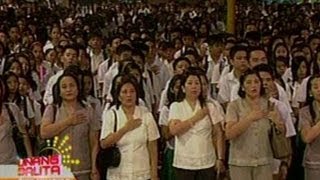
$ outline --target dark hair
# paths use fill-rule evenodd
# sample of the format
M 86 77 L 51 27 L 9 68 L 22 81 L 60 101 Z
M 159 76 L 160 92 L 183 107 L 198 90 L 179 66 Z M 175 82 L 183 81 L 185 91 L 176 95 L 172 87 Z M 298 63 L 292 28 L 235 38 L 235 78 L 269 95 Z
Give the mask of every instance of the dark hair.
M 243 91 L 243 86 L 246 79 L 249 75 L 256 75 L 260 81 L 261 82 L 260 91 L 260 96 L 264 96 L 265 95 L 265 91 L 263 87 L 263 83 L 261 78 L 258 72 L 259 71 L 251 70 L 250 69 L 248 70 L 240 76 L 240 86 L 238 91 L 238 95 L 242 98 L 245 98 L 246 94 L 244 90 Z M 261 66 L 261 65 L 265 65 L 266 64 L 262 64 L 257 66 L 254 68 Z
M 63 99 L 62 99 L 60 95 L 61 92 L 60 88 L 60 84 L 61 80 L 65 77 L 70 77 L 75 81 L 78 91 L 77 100 L 84 108 L 85 106 L 85 104 L 83 102 L 84 100 L 81 86 L 80 85 L 78 77 L 76 76 L 72 73 L 64 72 L 58 79 L 56 83 L 54 84 L 53 89 L 53 104 L 58 105 L 60 107 L 62 104 Z
M 120 55 L 122 53 L 126 51 L 128 51 L 132 52 L 132 48 L 128 45 L 124 44 L 120 44 L 117 48 L 116 50 L 116 54 Z
M 8 102 L 9 102 L 8 100 L 10 92 L 9 93 L 9 89 L 7 81 L 10 77 L 12 77 L 16 78 L 16 79 L 19 84 L 18 77 L 18 76 L 12 72 L 9 71 L 5 73 L 3 77 L 3 81 L 5 85 L 5 101 Z M 15 95 L 14 100 L 17 100 L 18 102 L 19 98 L 19 92 L 17 87 L 17 92 L 16 90 L 14 97 Z
M 145 96 L 143 81 L 143 76 L 142 78 L 143 73 L 139 66 L 135 63 L 131 62 L 127 64 L 124 68 L 122 73 L 126 74 L 130 75 L 128 74 L 132 75 L 132 70 L 137 70 L 139 73 L 141 77 L 140 83 L 134 76 L 131 77 L 135 78 L 139 86 L 139 96 L 142 100 L 143 98 L 144 100 Z
M 310 65 L 306 58 L 302 56 L 296 56 L 298 57 L 294 57 L 292 60 L 291 73 L 292 71 L 293 82 L 297 81 L 298 79 L 298 72 L 299 68 L 303 61 L 304 62 L 305 62 L 307 69 L 307 74 L 305 75 L 309 76 L 310 74 Z
M 249 58 L 248 59 L 250 58 L 252 52 L 255 51 L 263 51 L 267 57 L 267 54 L 264 48 L 259 46 L 250 46 L 248 50 L 248 54 Z
M 170 81 L 169 84 L 167 92 L 167 98 L 168 100 L 166 105 L 168 106 L 166 107 L 170 107 L 171 104 L 176 101 L 182 99 L 182 97 L 179 97 L 179 91 L 177 95 L 176 93 L 175 95 L 174 90 L 175 89 L 173 89 L 177 81 L 183 82 L 182 81 L 182 80 L 184 77 L 184 75 L 176 74 L 178 75 L 174 75 Z M 181 86 L 180 84 L 179 90 L 180 91 Z
M 77 55 L 79 55 L 79 48 L 77 46 L 73 45 L 67 45 L 63 47 L 61 54 L 64 54 L 67 49 L 71 49 L 75 51 L 76 51 Z
M 10 60 L 11 61 L 8 60 L 6 61 L 4 67 L 4 72 L 8 72 L 11 67 L 14 63 L 18 63 L 18 66 L 19 64 L 21 71 L 22 69 L 22 68 L 21 64 L 18 60 L 14 59 Z
M 184 76 L 181 81 L 181 87 L 185 87 L 185 84 L 187 80 L 190 76 L 195 76 L 199 79 L 200 85 L 200 90 L 201 92 L 198 98 L 198 99 L 200 102 L 201 107 L 204 107 L 205 105 L 205 101 L 206 101 L 202 94 L 202 86 L 201 77 L 200 77 L 201 75 L 198 70 L 198 68 L 196 68 L 190 67 L 186 72 Z M 178 97 L 181 97 L 181 99 L 176 100 L 180 102 L 185 99 L 186 95 L 185 92 L 181 91 L 183 90 L 181 88 L 178 94 Z
M 190 66 L 191 64 L 191 63 L 189 59 L 185 57 L 180 57 L 176 59 L 173 61 L 173 69 L 176 70 L 176 68 L 177 64 L 181 61 L 186 61 Z
M 273 80 L 275 78 L 275 74 L 273 69 L 272 69 L 270 65 L 264 64 L 260 64 L 253 68 L 253 72 L 254 71 L 258 73 L 261 72 L 265 72 L 270 74 Z
M 94 97 L 95 97 L 94 92 L 94 81 L 93 76 L 91 72 L 92 71 L 87 70 L 83 70 L 85 71 L 82 71 L 81 86 L 82 84 L 83 94 L 84 92 L 84 79 L 85 77 L 89 77 L 91 80 L 92 84 L 91 89 L 89 93 L 89 95 L 93 96 Z
M 247 47 L 242 45 L 237 45 L 233 46 L 230 50 L 230 59 L 234 59 L 235 54 L 240 51 L 243 51 L 247 53 Z
M 114 105 L 116 105 L 116 107 L 118 110 L 121 103 L 119 99 L 120 93 L 122 86 L 128 83 L 132 84 L 134 86 L 136 93 L 136 105 L 140 104 L 139 103 L 139 96 L 140 92 L 139 91 L 139 87 L 137 82 L 135 78 L 131 75 L 125 75 L 121 76 L 120 82 L 119 84 L 113 83 L 113 85 L 115 85 L 114 93 L 112 94 L 113 102 L 112 101 L 111 106 Z M 115 77 L 114 80 L 116 79 Z
M 37 85 L 35 81 L 33 80 L 32 76 L 28 75 L 22 75 L 17 78 L 22 78 L 26 80 L 30 86 L 30 88 L 33 90 L 31 91 L 36 91 L 37 89 Z

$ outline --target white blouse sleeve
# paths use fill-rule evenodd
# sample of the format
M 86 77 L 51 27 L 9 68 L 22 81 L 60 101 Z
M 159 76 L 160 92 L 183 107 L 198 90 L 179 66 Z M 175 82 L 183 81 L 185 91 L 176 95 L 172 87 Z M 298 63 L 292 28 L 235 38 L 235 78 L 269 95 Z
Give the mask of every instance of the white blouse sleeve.
M 157 125 L 151 113 L 149 113 L 151 112 L 147 113 L 146 118 L 147 131 L 147 135 L 148 141 L 153 141 L 159 138 L 160 136 L 157 126 Z
M 169 115 L 168 122 L 170 122 L 170 120 L 177 119 L 179 119 L 179 113 L 182 113 L 180 112 L 179 112 L 178 103 L 176 102 L 172 103 L 170 106 Z
M 104 139 L 112 133 L 114 132 L 114 125 L 115 121 L 114 114 L 113 110 L 108 110 L 107 112 L 103 113 L 102 118 L 102 126 L 101 131 L 100 140 L 103 140 Z
M 167 106 L 163 106 L 160 112 L 159 119 L 159 125 L 168 126 L 169 122 L 169 110 Z

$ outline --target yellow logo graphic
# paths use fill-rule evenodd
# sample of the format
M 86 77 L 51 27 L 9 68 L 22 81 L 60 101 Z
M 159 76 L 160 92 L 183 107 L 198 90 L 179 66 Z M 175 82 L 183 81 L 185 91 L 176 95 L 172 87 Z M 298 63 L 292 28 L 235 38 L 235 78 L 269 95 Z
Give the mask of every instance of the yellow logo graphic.
M 70 139 L 68 135 L 66 135 L 66 137 L 65 135 L 61 141 L 58 136 L 55 136 L 53 140 L 54 141 L 48 140 L 46 140 L 47 147 L 43 148 L 40 152 L 40 154 L 45 151 L 52 150 L 54 154 L 55 153 L 60 154 L 62 157 L 62 162 L 63 166 L 70 170 L 71 166 L 74 165 L 78 165 L 80 164 L 80 160 L 78 159 L 73 159 L 71 156 L 72 145 L 68 145 L 68 140 Z

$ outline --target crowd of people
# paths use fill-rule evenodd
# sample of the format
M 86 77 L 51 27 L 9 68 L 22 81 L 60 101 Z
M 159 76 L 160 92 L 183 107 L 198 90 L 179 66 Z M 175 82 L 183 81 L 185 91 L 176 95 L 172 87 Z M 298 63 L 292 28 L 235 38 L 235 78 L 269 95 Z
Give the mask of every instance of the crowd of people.
M 72 157 L 80 160 L 80 164 L 71 164 L 71 170 L 78 180 L 148 180 L 201 180 L 218 179 L 245 180 L 317 180 L 320 175 L 320 4 L 249 4 L 236 2 L 236 33 L 226 33 L 225 6 L 214 0 L 192 5 L 175 3 L 152 4 L 144 3 L 110 3 L 97 5 L 92 9 L 76 5 L 70 9 L 46 3 L 40 4 L 7 0 L 0 8 L 0 164 L 15 164 L 22 158 L 42 155 L 47 140 L 57 136 L 62 140 L 67 134 Z M 111 167 L 104 173 L 96 162 L 98 150 L 117 146 L 122 154 L 119 167 Z M 290 145 L 290 155 L 278 159 L 274 155 L 270 139 L 271 128 L 283 134 Z

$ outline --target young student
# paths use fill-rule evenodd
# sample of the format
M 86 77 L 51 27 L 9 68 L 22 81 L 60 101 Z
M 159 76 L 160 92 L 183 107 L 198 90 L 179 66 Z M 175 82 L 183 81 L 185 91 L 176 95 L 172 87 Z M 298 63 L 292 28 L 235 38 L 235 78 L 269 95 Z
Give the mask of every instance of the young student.
M 21 110 L 21 111 L 27 120 L 29 120 L 30 124 L 28 129 L 29 131 L 30 138 L 32 145 L 34 154 L 38 154 L 40 149 L 38 149 L 41 142 L 40 134 L 39 130 L 41 122 L 42 115 L 41 112 L 41 105 L 35 100 L 30 98 L 30 93 L 35 85 L 35 83 L 30 76 L 20 76 L 19 79 L 19 87 L 20 101 L 19 106 Z
M 46 86 L 46 89 L 43 97 L 43 101 L 44 105 L 47 105 L 52 103 L 53 101 L 52 90 L 54 85 L 57 81 L 57 80 L 63 73 L 66 68 L 77 63 L 78 57 L 78 49 L 74 46 L 66 46 L 63 50 L 61 58 L 61 62 L 63 63 L 63 70 L 58 71 L 55 75 L 50 78 Z
M 180 74 L 180 75 L 184 74 L 187 69 L 191 66 L 191 62 L 186 58 L 185 57 L 181 57 L 175 60 L 174 59 L 173 65 L 174 73 L 175 75 Z M 168 85 L 170 81 L 168 81 L 165 88 L 164 89 L 161 94 L 160 102 L 159 103 L 159 107 L 158 111 L 160 111 L 162 108 L 167 102 L 167 97 Z
M 243 46 L 237 45 L 233 47 L 232 47 L 230 51 L 230 61 L 234 69 L 225 76 L 221 77 L 221 78 L 218 85 L 219 90 L 217 100 L 222 104 L 225 109 L 227 104 L 227 103 L 231 101 L 232 94 L 230 94 L 234 91 L 231 89 L 238 87 L 239 87 L 239 79 L 242 73 L 244 73 L 249 67 L 248 59 L 247 54 L 247 48 Z

